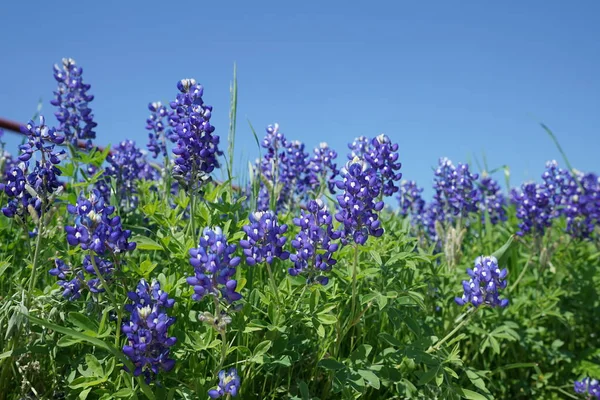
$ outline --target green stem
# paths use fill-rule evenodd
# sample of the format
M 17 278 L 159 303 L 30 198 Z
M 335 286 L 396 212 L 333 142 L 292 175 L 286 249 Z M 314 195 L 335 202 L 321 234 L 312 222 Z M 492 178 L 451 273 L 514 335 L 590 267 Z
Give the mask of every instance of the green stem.
M 281 303 L 277 286 L 276 282 L 269 263 L 266 263 L 267 269 L 269 276 L 270 282 L 276 298 L 277 303 L 278 307 Z M 273 323 L 275 323 L 274 320 Z
M 351 310 L 351 319 L 353 319 L 355 314 L 356 301 L 357 289 L 357 279 L 358 257 L 358 244 L 354 244 L 354 257 L 353 261 L 352 280 L 352 292 L 351 305 L 352 303 Z
M 514 283 L 509 289 L 508 292 L 510 293 L 515 289 L 518 284 L 522 279 L 527 271 L 530 263 L 532 259 L 533 255 L 533 252 L 529 257 L 523 269 L 517 279 Z
M 42 233 L 42 219 L 40 215 L 38 222 L 37 231 L 36 246 L 34 254 L 32 269 L 27 296 L 27 302 L 26 306 L 28 310 L 31 303 L 31 298 L 33 290 L 35 286 L 36 276 L 39 257 L 41 247 Z
M 467 315 L 458 325 L 443 338 L 437 342 L 426 351 L 428 353 L 432 353 L 440 349 L 442 345 L 471 320 L 473 316 L 477 312 L 478 308 L 472 308 L 462 315 Z
M 107 284 L 103 276 L 100 272 L 95 260 L 95 254 L 90 250 L 90 257 L 93 268 L 95 273 L 100 280 L 102 285 L 106 292 L 113 306 L 117 312 L 117 327 L 115 339 L 115 345 L 118 349 L 119 345 L 121 329 L 122 313 L 121 308 L 117 302 L 115 297 L 110 288 Z

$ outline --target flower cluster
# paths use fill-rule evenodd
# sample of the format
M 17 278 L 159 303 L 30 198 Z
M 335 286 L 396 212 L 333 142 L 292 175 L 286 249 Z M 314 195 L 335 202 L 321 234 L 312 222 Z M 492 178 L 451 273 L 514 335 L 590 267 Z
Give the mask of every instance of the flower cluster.
M 293 276 L 304 274 L 307 276 L 307 283 L 310 284 L 317 282 L 323 285 L 328 284 L 328 277 L 324 276 L 323 273 L 331 270 L 332 266 L 338 261 L 333 257 L 333 253 L 337 251 L 339 245 L 333 241 L 339 239 L 342 234 L 338 231 L 334 231 L 332 225 L 332 217 L 326 207 L 321 200 L 311 200 L 307 206 L 307 210 L 302 212 L 300 217 L 293 219 L 294 224 L 302 229 L 291 243 L 296 252 L 290 255 L 290 260 L 294 262 L 294 266 L 288 269 L 289 274 Z
M 16 215 L 24 216 L 26 211 L 37 217 L 41 216 L 51 204 L 51 199 L 57 190 L 62 186 L 58 179 L 62 172 L 57 167 L 61 160 L 64 150 L 58 152 L 54 150 L 56 144 L 63 144 L 65 137 L 57 135 L 55 129 L 46 127 L 44 118 L 40 117 L 38 126 L 31 120 L 26 126 L 22 126 L 21 130 L 27 137 L 27 142 L 19 146 L 20 152 L 18 159 L 20 163 L 11 168 L 6 177 L 6 183 L 0 185 L 0 189 L 4 191 L 10 199 L 8 205 L 2 209 L 5 216 L 12 217 Z M 36 154 L 35 164 L 31 172 L 29 169 L 32 158 Z
M 67 241 L 72 246 L 80 245 L 82 249 L 94 251 L 98 256 L 107 253 L 117 254 L 135 249 L 137 243 L 127 241 L 131 235 L 131 231 L 122 229 L 121 220 L 119 216 L 110 217 L 115 211 L 115 207 L 107 204 L 98 190 L 93 190 L 88 198 L 81 194 L 75 206 L 70 204 L 66 207 L 69 213 L 76 216 L 76 224 L 73 226 L 66 226 L 65 230 L 67 234 Z
M 439 222 L 447 222 L 452 223 L 458 218 L 466 218 L 470 212 L 477 212 L 479 200 L 477 190 L 475 186 L 475 182 L 478 178 L 478 174 L 472 174 L 469 170 L 469 165 L 460 163 L 456 167 L 448 158 L 440 158 L 438 167 L 435 171 L 434 189 L 435 191 L 433 203 L 436 209 L 435 213 Z
M 308 185 L 313 189 L 322 184 L 326 184 L 330 192 L 334 194 L 335 188 L 335 179 L 339 173 L 337 165 L 334 161 L 337 157 L 337 152 L 329 147 L 327 143 L 323 142 L 314 149 L 314 156 L 310 161 L 308 167 L 310 170 L 308 181 Z
M 365 244 L 369 236 L 379 237 L 384 233 L 379 220 L 377 212 L 381 211 L 384 205 L 383 201 L 378 201 L 377 198 L 381 190 L 381 183 L 374 169 L 363 160 L 356 157 L 345 165 L 347 166 L 342 171 L 343 180 L 336 181 L 336 187 L 344 191 L 337 198 L 340 208 L 334 217 L 343 224 L 344 235 L 343 242 L 351 239 L 358 244 Z
M 173 110 L 169 115 L 169 123 L 171 127 L 169 134 L 169 139 L 174 142 L 175 146 L 172 151 L 175 155 L 174 176 L 191 191 L 199 190 L 203 182 L 209 179 L 209 174 L 220 165 L 217 159 L 222 153 L 219 149 L 219 136 L 213 134 L 215 129 L 210 122 L 212 111 L 212 106 L 206 105 L 202 98 L 204 88 L 193 79 L 183 79 L 176 84 L 180 92 L 170 106 Z
M 212 229 L 207 227 L 203 231 L 198 248 L 193 248 L 189 250 L 190 260 L 190 264 L 194 267 L 195 275 L 186 279 L 189 285 L 193 286 L 194 292 L 192 299 L 198 301 L 202 300 L 205 296 L 210 295 L 217 297 L 221 296 L 228 304 L 238 300 L 242 297 L 240 293 L 236 292 L 237 281 L 232 278 L 235 275 L 237 266 L 241 261 L 240 257 L 231 257 L 237 246 L 228 244 L 227 239 L 219 227 Z
M 288 141 L 279 130 L 279 125 L 275 123 L 267 127 L 265 137 L 260 145 L 267 150 L 262 159 L 258 161 L 255 170 L 255 174 L 261 183 L 257 208 L 261 211 L 269 210 L 274 203 L 276 210 L 281 210 L 290 205 L 294 200 L 295 196 L 303 196 L 310 187 L 310 182 L 308 154 L 304 150 L 304 144 L 298 141 Z
M 126 140 L 119 143 L 119 145 L 112 149 L 112 153 L 107 158 L 108 165 L 104 173 L 104 179 L 99 182 L 98 189 L 108 187 L 107 183 L 111 177 L 115 180 L 118 198 L 121 206 L 128 209 L 136 207 L 138 202 L 136 184 L 137 179 L 153 180 L 158 178 L 158 172 L 150 166 L 146 159 L 145 155 L 136 145 L 134 141 L 130 140 Z M 106 201 L 110 200 L 110 193 L 100 191 L 104 194 Z
M 532 232 L 537 235 L 542 236 L 547 228 L 551 226 L 554 215 L 554 209 L 551 195 L 545 187 L 535 183 L 531 182 L 522 184 L 520 192 L 513 188 L 511 195 L 511 200 L 515 205 L 517 209 L 517 216 L 520 220 L 519 227 L 520 231 L 516 233 L 521 236 Z
M 478 307 L 483 304 L 493 307 L 505 307 L 509 304 L 509 299 L 499 299 L 499 291 L 507 287 L 507 282 L 505 279 L 508 273 L 507 269 L 500 269 L 497 260 L 494 256 L 476 257 L 474 269 L 468 268 L 467 272 L 470 277 L 469 281 L 464 280 L 463 283 L 464 294 L 460 297 L 455 298 L 456 303 L 460 305 L 464 305 L 469 303 L 476 307 Z
M 591 397 L 595 397 L 596 399 L 600 399 L 600 382 L 595 379 L 590 379 L 588 376 L 580 381 L 575 381 L 574 386 L 574 391 L 579 394 L 583 394 L 588 395 Z
M 55 267 L 49 271 L 49 274 L 58 278 L 58 284 L 63 290 L 62 295 L 69 300 L 75 300 L 81 297 L 82 291 L 85 286 L 93 294 L 104 292 L 105 288 L 101 287 L 101 281 L 96 271 L 96 267 L 104 280 L 107 281 L 111 278 L 113 270 L 113 264 L 109 261 L 94 255 L 93 263 L 90 255 L 86 255 L 83 261 L 83 265 L 79 268 L 74 269 L 67 265 L 59 258 L 55 259 Z
M 287 239 L 284 235 L 288 228 L 285 224 L 279 225 L 277 217 L 273 212 L 269 211 L 263 212 L 260 211 L 250 214 L 250 224 L 244 226 L 243 231 L 247 234 L 247 239 L 239 241 L 246 259 L 246 263 L 251 266 L 264 262 L 271 264 L 276 257 L 285 260 L 289 258 L 289 252 L 282 250 Z
M 59 122 L 58 131 L 63 133 L 71 143 L 76 144 L 77 140 L 82 140 L 86 141 L 86 145 L 91 148 L 92 140 L 97 136 L 93 129 L 98 125 L 94 121 L 94 117 L 88 104 L 94 99 L 94 96 L 87 93 L 91 86 L 83 82 L 82 75 L 82 68 L 77 66 L 74 60 L 70 58 L 66 58 L 62 60 L 62 68 L 54 64 L 54 77 L 58 83 L 58 89 L 54 91 L 55 97 L 50 103 L 59 108 L 55 114 Z
M 232 368 L 227 371 L 221 370 L 218 375 L 219 379 L 219 383 L 216 389 L 212 389 L 208 391 L 209 398 L 215 399 L 219 398 L 223 396 L 230 395 L 234 398 L 236 396 L 240 387 L 240 379 L 237 373 L 236 368 Z
M 553 206 L 553 218 L 563 214 L 567 220 L 567 230 L 573 237 L 582 239 L 590 237 L 594 231 L 596 226 L 600 226 L 600 181 L 597 175 L 590 173 L 586 174 L 576 171 L 570 172 L 564 169 L 559 168 L 557 161 L 549 161 L 546 165 L 546 169 L 542 176 L 544 187 L 550 196 Z
M 366 136 L 361 136 L 356 138 L 352 143 L 348 144 L 348 146 L 351 151 L 348 155 L 348 160 L 352 160 L 357 157 L 362 159 L 369 150 L 370 141 Z
M 399 171 L 401 167 L 401 163 L 397 161 L 399 156 L 397 152 L 398 148 L 398 144 L 392 144 L 390 139 L 386 134 L 381 134 L 371 140 L 371 145 L 368 152 L 365 153 L 364 158 L 376 172 L 382 183 L 382 193 L 386 196 L 390 196 L 399 191 L 399 187 L 395 185 L 395 181 L 399 181 L 403 176 Z
M 130 316 L 122 325 L 122 330 L 127 338 L 127 344 L 123 346 L 123 353 L 131 360 L 135 367 L 133 373 L 135 377 L 143 373 L 148 384 L 160 370 L 169 371 L 175 366 L 175 360 L 170 358 L 170 349 L 176 342 L 176 337 L 168 337 L 168 329 L 175 322 L 175 318 L 167 315 L 167 309 L 173 307 L 175 301 L 169 298 L 167 293 L 162 290 L 159 283 L 155 281 L 150 286 L 143 278 L 138 284 L 135 292 L 128 292 L 128 297 L 134 303 L 125 305 L 125 310 L 129 312 Z
M 421 219 L 425 208 L 425 201 L 422 196 L 423 189 L 419 187 L 415 181 L 402 181 L 400 187 L 398 198 L 400 208 L 399 213 L 405 217 L 410 216 L 412 224 L 416 224 L 419 219 Z
M 159 154 L 162 154 L 163 158 L 167 158 L 167 147 L 166 142 L 164 120 L 168 115 L 167 108 L 160 102 L 149 103 L 148 108 L 151 112 L 151 114 L 146 121 L 146 128 L 149 132 L 149 141 L 147 147 L 154 158 L 157 158 Z
M 482 220 L 485 220 L 485 213 L 487 212 L 490 218 L 491 224 L 496 224 L 507 219 L 505 207 L 506 203 L 506 200 L 502 192 L 498 183 L 494 179 L 489 176 L 485 176 L 480 179 L 478 188 L 480 201 L 479 203 L 479 207 L 482 212 Z

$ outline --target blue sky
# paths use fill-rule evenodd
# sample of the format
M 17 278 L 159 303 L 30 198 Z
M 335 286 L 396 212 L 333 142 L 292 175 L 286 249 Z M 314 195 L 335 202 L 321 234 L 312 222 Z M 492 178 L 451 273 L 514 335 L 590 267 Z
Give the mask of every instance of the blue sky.
M 192 76 L 205 86 L 205 102 L 214 106 L 213 122 L 225 143 L 228 126 L 229 89 L 234 61 L 238 66 L 239 91 L 236 165 L 239 171 L 246 171 L 247 162 L 259 154 L 246 120 L 250 120 L 261 136 L 266 126 L 277 121 L 288 138 L 303 140 L 310 149 L 325 140 L 338 151 L 340 163 L 345 162 L 348 142 L 358 135 L 374 136 L 386 132 L 398 144 L 405 178 L 417 180 L 430 194 L 433 167 L 441 155 L 463 163 L 485 154 L 490 168 L 509 164 L 513 183 L 540 178 L 546 160 L 561 156 L 538 123 L 543 121 L 554 130 L 576 169 L 599 172 L 600 127 L 600 26 L 597 22 L 600 6 L 598 1 L 472 1 L 382 1 L 361 2 L 313 1 L 199 2 L 109 1 L 66 4 L 8 1 L 0 3 L 0 52 L 0 116 L 26 122 L 35 111 L 39 98 L 43 99 L 43 114 L 53 121 L 50 101 L 55 84 L 51 66 L 63 57 L 73 57 L 84 70 L 84 76 L 96 98 L 91 105 L 98 121 L 97 143 L 104 145 L 130 137 L 144 147 L 148 136 L 144 128 L 148 102 L 175 98 L 177 80 Z

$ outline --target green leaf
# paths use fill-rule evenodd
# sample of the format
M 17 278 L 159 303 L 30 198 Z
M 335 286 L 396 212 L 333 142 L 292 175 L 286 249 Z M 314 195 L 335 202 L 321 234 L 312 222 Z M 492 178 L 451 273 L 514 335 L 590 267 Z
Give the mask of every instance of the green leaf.
M 345 368 L 345 365 L 332 358 L 325 358 L 327 359 L 323 359 L 318 362 L 318 366 L 320 366 L 328 370 L 340 370 Z
M 380 388 L 380 381 L 378 377 L 373 372 L 369 370 L 359 369 L 358 372 L 373 388 L 378 389 Z
M 468 389 L 463 388 L 462 391 L 463 393 L 463 397 L 469 400 L 489 400 L 488 397 Z
M 398 339 L 387 333 L 383 332 L 378 335 L 380 339 L 389 344 L 396 347 L 399 347 L 403 346 L 402 341 L 401 343 Z
M 79 328 L 90 333 L 93 333 L 93 336 L 95 336 L 98 328 L 97 324 L 91 320 L 86 316 L 80 313 L 76 312 L 70 312 L 67 319 L 74 325 Z
M 329 314 L 319 314 L 318 313 L 317 318 L 322 324 L 327 325 L 335 324 L 337 321 L 337 320 L 336 316 Z
M 268 350 L 272 347 L 272 341 L 267 340 L 260 343 L 255 347 L 254 352 L 254 357 L 260 356 L 266 354 Z
M 150 238 L 138 235 L 134 237 L 129 241 L 136 242 L 136 248 L 140 250 L 147 250 L 152 251 L 156 250 L 161 251 L 165 249 L 162 245 Z
M 513 244 L 515 236 L 511 235 L 506 243 L 499 249 L 495 251 L 491 256 L 496 257 L 500 264 L 503 260 L 503 257 Z

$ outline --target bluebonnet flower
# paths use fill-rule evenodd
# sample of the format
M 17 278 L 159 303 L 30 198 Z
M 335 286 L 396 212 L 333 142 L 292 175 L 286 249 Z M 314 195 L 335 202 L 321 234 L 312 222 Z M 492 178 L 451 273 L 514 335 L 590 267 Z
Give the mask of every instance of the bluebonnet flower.
M 398 181 L 402 178 L 402 174 L 398 171 L 401 167 L 401 163 L 397 161 L 399 156 L 397 152 L 398 148 L 398 144 L 393 144 L 387 135 L 381 134 L 371 140 L 371 146 L 365 154 L 364 158 L 376 172 L 382 183 L 382 194 L 389 197 L 400 190 L 393 182 Z
M 208 391 L 209 398 L 216 399 L 227 395 L 231 395 L 233 397 L 237 396 L 240 386 L 240 378 L 238 375 L 236 368 L 231 368 L 226 372 L 225 370 L 221 370 L 218 375 L 219 379 L 219 383 L 216 389 L 212 389 Z
M 78 139 L 86 141 L 87 148 L 91 148 L 92 141 L 96 136 L 94 129 L 97 125 L 94 121 L 94 117 L 88 104 L 94 99 L 94 96 L 87 93 L 91 86 L 83 82 L 82 75 L 82 68 L 78 67 L 73 59 L 65 57 L 62 61 L 62 68 L 54 64 L 54 77 L 58 83 L 58 89 L 54 91 L 55 97 L 50 103 L 59 108 L 55 114 L 59 122 L 58 131 L 63 133 L 69 141 L 75 145 Z
M 150 285 L 143 279 L 138 284 L 135 292 L 128 292 L 128 297 L 134 303 L 125 305 L 125 310 L 130 313 L 130 317 L 123 323 L 122 330 L 127 338 L 127 344 L 123 346 L 123 353 L 131 360 L 135 367 L 133 373 L 135 377 L 144 374 L 147 384 L 161 370 L 169 372 L 174 366 L 176 361 L 170 358 L 170 349 L 176 342 L 176 338 L 168 336 L 168 329 L 175 322 L 175 318 L 167 315 L 167 309 L 172 308 L 175 300 L 169 298 L 167 293 L 162 290 L 159 283 L 155 281 Z
M 310 172 L 308 176 L 308 184 L 313 190 L 324 182 L 331 193 L 335 193 L 335 180 L 339 173 L 337 166 L 334 160 L 337 158 L 337 152 L 329 147 L 327 143 L 323 142 L 314 149 L 314 155 L 308 165 Z
M 583 239 L 591 237 L 596 226 L 600 225 L 600 181 L 596 174 L 587 174 L 577 171 L 570 172 L 564 169 L 559 168 L 557 161 L 549 161 L 546 165 L 546 169 L 542 176 L 543 186 L 550 196 L 553 208 L 552 217 L 565 216 L 567 220 L 567 232 L 576 238 Z
M 460 305 L 471 304 L 476 308 L 483 304 L 493 307 L 505 307 L 509 304 L 509 299 L 500 299 L 499 294 L 500 290 L 506 288 L 507 282 L 505 279 L 508 274 L 507 268 L 500 269 L 496 258 L 492 256 L 482 256 L 477 258 L 473 269 L 467 268 L 467 272 L 470 277 L 469 281 L 463 280 L 463 285 L 464 293 L 462 297 L 455 297 L 456 303 Z
M 160 102 L 149 103 L 148 108 L 151 112 L 151 114 L 146 121 L 146 129 L 150 131 L 148 135 L 149 137 L 149 141 L 147 145 L 148 150 L 152 153 L 153 158 L 157 158 L 159 154 L 162 154 L 163 158 L 167 158 L 167 150 L 165 130 L 164 120 L 167 118 L 168 114 L 167 108 Z
M 293 202 L 304 197 L 312 187 L 311 184 L 316 180 L 311 178 L 308 156 L 304 149 L 304 144 L 298 141 L 288 141 L 280 131 L 278 123 L 267 127 L 266 134 L 260 146 L 267 150 L 262 159 L 258 161 L 254 169 L 254 174 L 261 184 L 258 201 L 258 211 L 269 210 L 273 205 L 276 211 L 286 208 Z
M 348 163 L 342 172 L 343 180 L 336 181 L 337 188 L 342 189 L 343 193 L 337 196 L 340 209 L 335 216 L 336 220 L 342 223 L 344 232 L 343 243 L 352 238 L 356 244 L 365 244 L 369 236 L 379 237 L 384 233 L 377 214 L 384 206 L 384 202 L 376 200 L 381 189 L 381 183 L 374 169 L 366 162 L 357 157 Z
M 41 216 L 51 205 L 51 198 L 62 186 L 58 179 L 62 172 L 56 166 L 62 159 L 64 151 L 54 151 L 55 145 L 64 143 L 64 136 L 57 135 L 55 130 L 46 126 L 44 117 L 40 117 L 38 126 L 31 120 L 26 126 L 22 126 L 21 130 L 27 137 L 27 142 L 19 146 L 20 152 L 18 159 L 21 163 L 12 167 L 6 177 L 6 183 L 0 185 L 0 189 L 4 190 L 10 200 L 7 206 L 2 209 L 5 216 L 12 217 L 16 215 L 24 216 L 26 211 L 37 217 Z M 36 154 L 35 164 L 31 172 L 29 169 L 32 158 Z
M 194 292 L 192 299 L 198 301 L 202 300 L 206 295 L 220 297 L 228 303 L 232 303 L 241 299 L 242 295 L 236 292 L 237 281 L 231 278 L 235 275 L 237 266 L 241 261 L 240 257 L 232 257 L 237 246 L 228 244 L 227 239 L 219 226 L 213 229 L 206 227 L 203 232 L 199 242 L 199 247 L 190 249 L 189 253 L 190 257 L 189 262 L 194 267 L 195 275 L 186 279 L 189 285 L 193 286 Z
M 479 207 L 482 212 L 482 220 L 485 220 L 485 212 L 487 212 L 490 218 L 491 224 L 496 224 L 507 219 L 505 207 L 506 205 L 506 200 L 498 183 L 494 179 L 489 176 L 484 176 L 480 179 L 478 188 L 479 194 Z
M 351 151 L 348 155 L 348 160 L 352 160 L 357 157 L 362 159 L 369 150 L 370 142 L 368 138 L 364 136 L 359 136 L 351 143 L 347 145 Z
M 81 297 L 82 291 L 85 287 L 94 294 L 104 292 L 105 288 L 101 287 L 101 281 L 98 277 L 91 261 L 90 255 L 85 255 L 82 266 L 74 269 L 66 265 L 64 261 L 59 258 L 55 259 L 55 267 L 49 271 L 50 275 L 57 277 L 57 284 L 63 288 L 63 296 L 69 300 L 75 300 Z M 109 281 L 114 270 L 113 264 L 109 261 L 97 256 L 93 257 L 99 272 L 105 281 Z
M 565 198 L 562 211 L 567 220 L 567 231 L 575 238 L 583 239 L 591 237 L 596 228 L 600 226 L 600 177 L 592 173 L 584 174 L 580 172 L 575 172 L 576 176 L 570 180 L 577 180 L 578 184 L 574 192 Z
M 414 225 L 418 219 L 422 218 L 425 207 L 425 202 L 422 196 L 423 189 L 419 187 L 415 181 L 402 181 L 400 187 L 398 198 L 400 207 L 399 214 L 405 217 L 410 216 Z
M 456 166 L 447 158 L 440 158 L 438 167 L 435 171 L 434 188 L 435 191 L 433 203 L 436 210 L 435 215 L 441 223 L 447 222 L 452 224 L 458 219 L 463 219 L 467 217 L 469 213 L 478 211 L 478 207 L 479 199 L 475 182 L 478 178 L 478 174 L 472 174 L 469 170 L 469 165 L 460 163 Z
M 81 297 L 82 286 L 85 281 L 82 271 L 73 272 L 71 268 L 65 264 L 63 260 L 57 258 L 55 261 L 55 267 L 49 271 L 50 275 L 58 277 L 58 283 L 63 289 L 62 295 L 69 300 L 75 300 Z
M 110 201 L 110 191 L 106 191 L 100 188 L 107 188 L 110 177 L 114 178 L 120 206 L 127 209 L 135 208 L 138 204 L 137 189 L 137 180 L 153 180 L 158 179 L 158 171 L 151 167 L 146 159 L 145 155 L 136 145 L 134 141 L 130 140 L 126 140 L 119 143 L 119 145 L 112 149 L 112 153 L 107 158 L 108 165 L 104 173 L 105 177 L 99 181 L 97 187 L 104 195 L 106 201 Z
M 276 257 L 285 260 L 289 258 L 289 252 L 282 250 L 287 239 L 284 235 L 288 228 L 286 224 L 279 225 L 277 217 L 273 212 L 269 211 L 262 212 L 258 211 L 249 215 L 250 223 L 242 228 L 248 238 L 240 241 L 240 245 L 246 258 L 246 263 L 251 266 L 260 263 L 265 262 L 271 264 Z
M 514 203 L 517 209 L 517 216 L 520 220 L 519 227 L 520 231 L 516 233 L 521 236 L 533 232 L 535 235 L 542 236 L 547 228 L 551 226 L 555 214 L 551 195 L 545 187 L 535 183 L 531 182 L 522 184 L 520 191 L 513 189 L 511 192 L 511 202 Z
M 82 249 L 94 251 L 98 256 L 106 253 L 117 254 L 135 249 L 137 243 L 127 241 L 131 235 L 131 230 L 124 230 L 119 216 L 110 216 L 115 212 L 115 207 L 107 204 L 98 190 L 94 189 L 88 198 L 81 194 L 76 204 L 67 206 L 68 212 L 76 216 L 75 226 L 65 226 L 68 243 L 72 246 L 80 245 Z
M 579 394 L 585 394 L 600 400 L 600 382 L 595 379 L 590 379 L 588 376 L 580 381 L 575 381 L 574 386 L 574 391 Z
M 307 210 L 302 212 L 300 217 L 293 219 L 294 224 L 302 229 L 291 243 L 296 252 L 290 255 L 290 260 L 294 262 L 294 266 L 288 269 L 289 274 L 293 276 L 304 274 L 307 276 L 307 283 L 311 284 L 317 282 L 323 285 L 327 285 L 329 278 L 322 273 L 332 270 L 332 266 L 336 264 L 337 260 L 332 255 L 338 250 L 339 244 L 332 242 L 340 238 L 341 234 L 339 231 L 334 231 L 332 225 L 332 217 L 326 207 L 320 199 L 309 201 L 307 206 Z
M 219 166 L 217 157 L 223 154 L 219 149 L 219 136 L 213 134 L 215 129 L 210 122 L 212 107 L 205 104 L 202 98 L 204 88 L 193 79 L 183 79 L 176 84 L 180 92 L 170 106 L 173 110 L 169 115 L 169 123 L 171 127 L 169 134 L 169 139 L 174 142 L 175 146 L 172 151 L 175 156 L 173 171 L 175 176 L 183 186 L 192 191 L 200 190 L 203 182 L 210 179 L 210 173 Z

